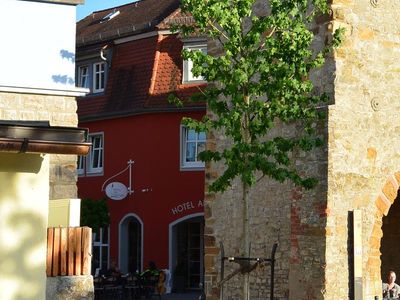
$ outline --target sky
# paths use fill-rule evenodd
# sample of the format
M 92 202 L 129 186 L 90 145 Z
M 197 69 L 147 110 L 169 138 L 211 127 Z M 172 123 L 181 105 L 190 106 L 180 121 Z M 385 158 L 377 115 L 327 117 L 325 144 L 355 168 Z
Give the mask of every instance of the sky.
M 90 14 L 94 11 L 102 10 L 105 9 L 125 4 L 133 2 L 135 2 L 135 0 L 85 0 L 85 4 L 83 5 L 77 5 L 77 22 Z

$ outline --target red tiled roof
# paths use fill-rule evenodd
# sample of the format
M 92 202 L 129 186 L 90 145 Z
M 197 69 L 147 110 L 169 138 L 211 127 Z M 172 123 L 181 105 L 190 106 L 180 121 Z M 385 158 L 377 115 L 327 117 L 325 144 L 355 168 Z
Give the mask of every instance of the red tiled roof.
M 168 96 L 173 93 L 184 100 L 194 93 L 199 92 L 199 88 L 205 87 L 205 84 L 182 84 L 182 60 L 181 55 L 182 43 L 175 34 L 159 38 L 156 36 L 116 45 L 113 52 L 112 66 L 110 70 L 104 95 L 83 97 L 78 99 L 78 113 L 81 120 L 97 118 L 102 118 L 125 114 L 142 113 L 150 111 L 176 109 L 175 104 L 169 104 L 167 100 Z M 195 107 L 205 109 L 204 104 L 194 103 L 185 104 L 186 109 Z
M 178 9 L 166 18 L 158 25 L 157 24 L 157 28 L 162 29 L 166 29 L 171 27 L 171 25 L 188 25 L 193 23 L 194 21 L 193 16 L 188 13 L 184 13 L 179 9 Z
M 95 12 L 83 19 L 77 23 L 77 34 L 76 38 L 78 46 L 82 45 L 95 43 L 101 41 L 107 41 L 116 38 L 143 32 L 151 31 L 167 17 L 179 8 L 180 0 L 142 0 L 136 2 L 108 9 Z M 102 21 L 103 18 L 114 11 L 119 11 L 119 15 L 107 21 Z
M 90 53 L 98 53 L 101 47 L 105 44 L 112 48 L 112 60 L 104 93 L 90 95 L 78 99 L 78 115 L 81 120 L 99 119 L 116 116 L 164 110 L 173 110 L 177 109 L 176 105 L 168 103 L 167 97 L 172 93 L 183 99 L 187 99 L 190 95 L 199 92 L 199 88 L 204 88 L 206 84 L 182 84 L 182 60 L 181 53 L 183 44 L 177 35 L 159 35 L 114 45 L 100 40 L 93 42 L 101 34 L 118 30 L 129 24 L 144 23 L 160 24 L 160 27 L 152 27 L 153 30 L 163 28 L 178 18 L 186 17 L 179 12 L 179 0 L 142 0 L 137 2 L 94 13 L 77 23 L 77 37 L 87 41 L 77 45 L 77 60 Z M 107 22 L 99 23 L 99 20 L 115 9 L 120 11 L 119 15 Z M 205 109 L 205 105 L 201 103 L 185 103 L 185 109 Z M 129 36 L 133 36 L 142 32 L 130 32 Z M 87 43 L 90 38 L 93 43 Z M 119 38 L 115 36 L 111 39 Z

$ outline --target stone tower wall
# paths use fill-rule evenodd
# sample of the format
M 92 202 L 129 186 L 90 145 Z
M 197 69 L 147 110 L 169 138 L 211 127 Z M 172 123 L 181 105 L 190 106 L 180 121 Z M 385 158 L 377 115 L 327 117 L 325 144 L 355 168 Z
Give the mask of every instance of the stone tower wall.
M 382 213 L 386 214 L 389 207 L 396 197 L 399 182 L 394 175 L 399 170 L 400 156 L 399 151 L 400 141 L 399 137 L 400 89 L 400 70 L 399 66 L 400 52 L 400 30 L 398 19 L 400 12 L 400 5 L 396 0 L 386 1 L 333 1 L 332 7 L 335 21 L 334 26 L 342 26 L 346 28 L 346 40 L 336 54 L 335 104 L 330 106 L 328 124 L 329 132 L 328 183 L 328 207 L 326 269 L 326 292 L 325 299 L 347 299 L 349 295 L 348 287 L 349 277 L 347 240 L 348 242 L 348 212 L 359 208 L 363 215 L 362 237 L 363 289 L 364 299 L 372 299 L 376 295 L 381 297 L 380 268 L 380 247 Z
M 352 295 L 352 255 L 349 218 L 353 209 L 362 210 L 362 261 L 363 299 L 372 299 L 376 295 L 381 295 L 380 261 L 380 247 L 382 216 L 387 213 L 397 194 L 400 178 L 398 174 L 400 162 L 399 146 L 400 104 L 397 98 L 400 94 L 400 29 L 397 19 L 400 14 L 400 4 L 395 1 L 364 1 L 334 0 L 332 4 L 332 20 L 327 27 L 331 30 L 340 26 L 346 29 L 345 41 L 332 60 L 328 60 L 326 67 L 313 76 L 315 85 L 332 95 L 332 102 L 327 108 L 327 117 L 319 132 L 326 137 L 326 146 L 312 153 L 294 153 L 294 162 L 302 171 L 319 179 L 319 187 L 307 192 L 288 184 L 280 184 L 266 180 L 259 183 L 251 192 L 252 256 L 268 256 L 274 241 L 278 241 L 275 292 L 276 299 L 349 299 Z M 219 279 L 220 254 L 219 243 L 224 242 L 226 256 L 235 255 L 240 243 L 240 185 L 236 182 L 225 194 L 206 195 L 205 208 L 205 258 L 207 299 L 218 299 L 219 290 L 215 285 Z M 268 268 L 255 271 L 250 279 L 252 286 L 251 299 L 267 299 L 269 290 Z M 224 289 L 225 299 L 238 299 L 241 292 L 241 276 L 228 282 Z M 210 133 L 208 148 L 223 148 L 228 142 L 222 133 Z M 211 164 L 206 167 L 206 181 L 212 180 L 222 171 L 223 165 Z M 297 132 L 292 128 L 279 128 L 283 132 Z M 321 42 L 325 39 L 325 33 L 322 29 L 319 33 Z M 218 51 L 211 41 L 210 49 L 214 54 Z M 229 266 L 226 275 L 237 266 Z M 325 28 L 326 24 L 321 21 L 320 28 Z

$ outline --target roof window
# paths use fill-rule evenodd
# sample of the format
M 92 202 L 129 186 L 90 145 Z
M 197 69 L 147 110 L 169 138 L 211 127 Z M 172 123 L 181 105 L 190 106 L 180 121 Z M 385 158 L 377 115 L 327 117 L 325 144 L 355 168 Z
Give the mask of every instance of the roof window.
M 114 10 L 102 18 L 100 22 L 103 23 L 101 22 L 106 22 L 114 18 L 120 14 L 120 11 L 114 9 Z

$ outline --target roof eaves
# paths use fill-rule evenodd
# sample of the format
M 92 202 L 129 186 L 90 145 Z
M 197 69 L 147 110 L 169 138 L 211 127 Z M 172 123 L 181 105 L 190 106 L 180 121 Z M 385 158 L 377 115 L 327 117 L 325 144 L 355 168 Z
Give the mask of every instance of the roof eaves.
M 206 111 L 206 105 L 202 105 L 200 106 L 195 106 L 180 108 L 150 108 L 142 109 L 128 110 L 116 112 L 111 112 L 92 115 L 83 117 L 79 116 L 79 122 L 86 122 L 104 120 L 113 119 L 122 117 L 126 117 L 138 115 L 142 115 L 156 113 L 170 113 L 183 112 L 202 111 Z
M 84 128 L 50 126 L 48 122 L 26 121 L 8 121 L 0 120 L 0 152 L 25 153 L 38 153 L 61 154 L 70 154 L 85 155 L 88 153 L 91 143 L 87 142 L 88 134 L 88 130 Z
M 77 47 L 94 44 L 101 42 L 106 42 L 117 39 L 133 35 L 137 35 L 141 33 L 152 31 L 156 26 L 159 22 L 156 20 L 146 23 L 138 24 L 134 24 L 116 29 L 107 31 L 92 35 L 89 37 L 76 38 L 76 43 Z
M 57 4 L 69 4 L 73 5 L 84 4 L 85 0 L 33 0 L 31 1 L 38 2 L 54 3 Z

